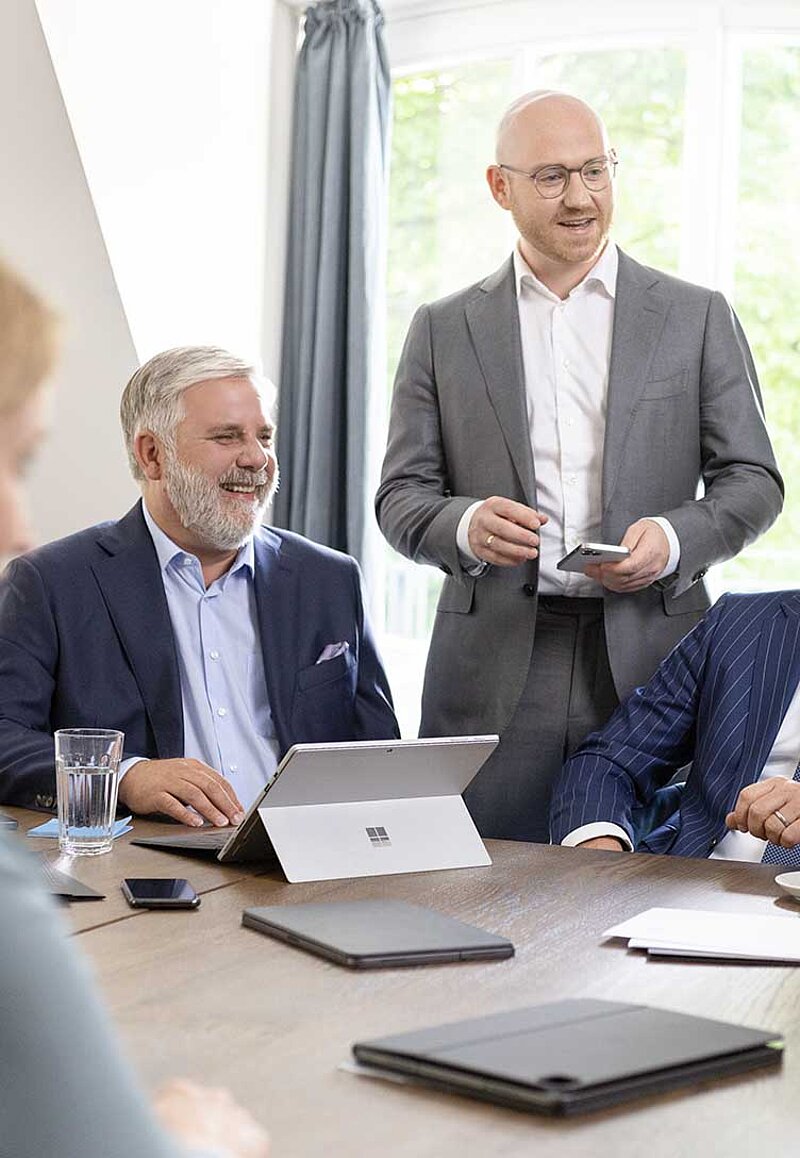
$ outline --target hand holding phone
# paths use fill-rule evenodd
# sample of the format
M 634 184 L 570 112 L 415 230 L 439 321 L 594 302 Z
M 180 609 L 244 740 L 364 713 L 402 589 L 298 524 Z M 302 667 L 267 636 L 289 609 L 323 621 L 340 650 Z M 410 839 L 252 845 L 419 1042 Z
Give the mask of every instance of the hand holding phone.
M 629 548 L 610 544 L 588 542 L 580 544 L 557 562 L 557 569 L 570 572 L 584 572 L 587 566 L 616 562 L 627 557 L 630 553 Z
M 201 899 L 187 880 L 183 878 L 127 878 L 122 881 L 121 888 L 123 893 L 130 906 L 138 908 L 198 908 Z

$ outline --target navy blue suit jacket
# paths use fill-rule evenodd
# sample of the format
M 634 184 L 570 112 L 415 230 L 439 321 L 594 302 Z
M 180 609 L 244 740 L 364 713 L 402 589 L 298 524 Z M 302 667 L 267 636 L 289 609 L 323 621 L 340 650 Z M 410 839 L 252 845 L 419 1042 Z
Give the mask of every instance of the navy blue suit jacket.
M 632 694 L 602 730 L 590 736 L 566 764 L 556 784 L 551 807 L 551 838 L 556 844 L 577 827 L 597 821 L 616 822 L 633 838 L 632 808 L 651 802 L 657 789 L 666 784 L 681 765 L 692 764 L 678 811 L 642 840 L 637 850 L 705 858 L 727 831 L 724 821 L 742 789 L 758 780 L 800 679 L 800 590 L 770 594 L 724 596 L 662 663 L 651 680 Z
M 156 552 L 138 503 L 121 521 L 93 527 L 40 548 L 12 562 L 0 587 L 0 802 L 47 809 L 55 804 L 53 732 L 60 727 L 109 727 L 124 731 L 126 752 L 160 759 L 183 756 L 183 715 L 176 650 Z M 255 594 L 270 707 L 282 755 L 293 743 L 396 738 L 399 734 L 386 678 L 364 615 L 358 566 L 353 559 L 288 532 L 262 527 L 255 534 Z M 346 653 L 319 664 L 315 662 L 327 644 L 349 643 Z

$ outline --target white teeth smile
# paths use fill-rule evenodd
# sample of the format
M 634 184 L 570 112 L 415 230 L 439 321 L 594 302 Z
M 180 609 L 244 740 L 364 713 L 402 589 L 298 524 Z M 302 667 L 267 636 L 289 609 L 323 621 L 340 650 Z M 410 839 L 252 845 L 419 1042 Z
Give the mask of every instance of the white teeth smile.
M 254 493 L 255 488 L 252 487 L 233 485 L 234 484 L 223 487 L 226 491 L 237 493 L 243 493 L 250 494 Z

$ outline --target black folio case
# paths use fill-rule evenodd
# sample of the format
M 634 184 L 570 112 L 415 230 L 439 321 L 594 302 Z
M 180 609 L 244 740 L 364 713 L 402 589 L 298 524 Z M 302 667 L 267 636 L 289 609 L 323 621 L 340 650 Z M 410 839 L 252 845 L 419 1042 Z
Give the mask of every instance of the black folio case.
M 517 1010 L 356 1044 L 352 1051 L 358 1063 L 387 1072 L 403 1074 L 427 1086 L 515 1108 L 555 1115 L 565 1115 L 605 1108 L 626 1100 L 781 1062 L 783 1042 L 780 1035 L 644 1006 L 593 1000 L 571 1000 Z

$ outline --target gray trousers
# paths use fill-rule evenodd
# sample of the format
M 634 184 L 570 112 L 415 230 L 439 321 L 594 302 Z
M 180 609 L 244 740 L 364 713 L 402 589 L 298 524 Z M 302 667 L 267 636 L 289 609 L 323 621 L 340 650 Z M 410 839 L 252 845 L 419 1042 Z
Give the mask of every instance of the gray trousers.
M 589 733 L 603 725 L 618 704 L 606 648 L 602 599 L 541 596 L 538 601 L 534 645 L 528 677 L 517 708 L 495 751 L 466 790 L 464 798 L 482 837 L 546 843 L 549 839 L 549 809 L 552 784 L 563 763 Z

